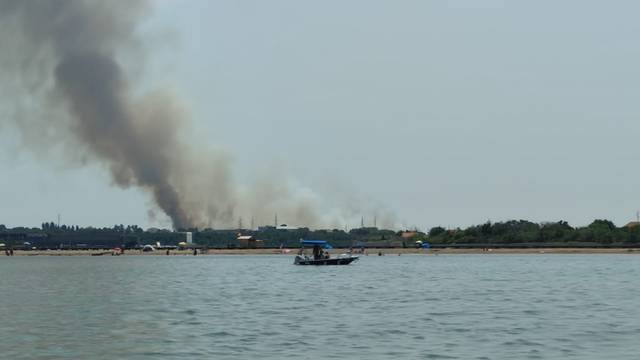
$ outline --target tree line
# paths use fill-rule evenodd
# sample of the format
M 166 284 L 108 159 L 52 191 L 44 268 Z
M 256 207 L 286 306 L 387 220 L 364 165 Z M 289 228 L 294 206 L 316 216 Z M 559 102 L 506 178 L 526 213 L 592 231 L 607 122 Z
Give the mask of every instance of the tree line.
M 513 220 L 502 222 L 488 222 L 463 229 L 446 229 L 442 227 L 434 227 L 428 232 L 427 236 L 430 242 L 436 244 L 492 244 L 496 245 L 505 244 L 550 243 L 570 244 L 574 243 L 581 244 L 588 243 L 608 245 L 620 245 L 637 244 L 640 240 L 640 225 L 631 222 L 628 226 L 618 227 L 610 220 L 598 219 L 587 226 L 581 227 L 572 227 L 565 221 L 539 223 L 523 220 Z
M 426 232 L 416 231 L 397 231 L 372 227 L 357 228 L 347 231 L 340 229 L 324 229 L 314 230 L 307 228 L 289 229 L 285 230 L 267 227 L 256 230 L 239 229 L 227 230 L 205 229 L 183 229 L 177 232 L 159 229 L 143 229 L 136 225 L 115 225 L 111 227 L 96 228 L 71 225 L 58 225 L 52 222 L 43 222 L 41 228 L 30 228 L 20 227 L 10 229 L 0 224 L 0 243 L 19 245 L 25 242 L 37 247 L 48 248 L 58 248 L 66 246 L 95 246 L 108 247 L 123 246 L 130 248 L 148 244 L 176 245 L 186 240 L 185 231 L 192 232 L 194 242 L 202 246 L 217 248 L 232 248 L 238 246 L 237 235 L 249 235 L 262 241 L 266 247 L 296 247 L 301 239 L 325 240 L 337 247 L 416 247 L 416 241 L 427 242 L 436 246 L 502 246 L 507 245 L 556 244 L 560 246 L 585 246 L 590 245 L 625 246 L 640 245 L 640 225 L 631 222 L 628 226 L 618 227 L 610 220 L 597 219 L 587 226 L 573 227 L 565 221 L 538 223 L 525 220 L 513 220 L 501 222 L 489 222 L 464 228 L 448 229 L 437 225 Z

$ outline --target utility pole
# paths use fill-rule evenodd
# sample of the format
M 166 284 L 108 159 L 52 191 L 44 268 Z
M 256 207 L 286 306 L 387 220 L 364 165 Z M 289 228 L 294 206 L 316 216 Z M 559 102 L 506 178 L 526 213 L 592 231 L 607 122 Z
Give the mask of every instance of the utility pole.
M 373 221 L 374 228 L 377 228 L 377 217 L 378 216 L 374 215 L 374 223 Z
M 278 220 L 277 213 L 275 213 L 274 226 L 275 227 L 277 228 L 278 224 Z
M 241 230 L 242 230 L 243 226 L 242 221 L 242 217 L 239 217 L 238 225 L 238 229 Z
M 364 228 L 364 216 L 362 216 L 361 221 L 361 228 Z

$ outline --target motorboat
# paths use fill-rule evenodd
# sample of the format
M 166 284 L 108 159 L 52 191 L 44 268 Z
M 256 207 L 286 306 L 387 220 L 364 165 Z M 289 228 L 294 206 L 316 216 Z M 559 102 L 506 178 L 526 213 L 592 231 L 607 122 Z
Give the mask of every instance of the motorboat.
M 295 256 L 294 263 L 296 265 L 347 265 L 359 259 L 358 256 L 354 256 L 350 254 L 343 254 L 336 257 L 332 257 L 325 250 L 333 249 L 330 244 L 323 240 L 300 240 L 301 246 L 299 254 Z M 312 256 L 305 254 L 306 247 L 312 247 L 313 251 Z
M 303 256 L 297 255 L 294 261 L 294 265 L 347 265 L 359 259 L 357 256 L 338 257 L 327 259 L 321 259 L 315 260 L 307 256 Z

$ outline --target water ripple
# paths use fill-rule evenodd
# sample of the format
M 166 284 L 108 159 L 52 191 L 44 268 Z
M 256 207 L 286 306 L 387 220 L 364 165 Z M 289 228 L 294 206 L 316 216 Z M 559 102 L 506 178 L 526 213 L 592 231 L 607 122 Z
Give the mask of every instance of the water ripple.
M 640 322 L 636 302 L 640 295 L 640 263 L 634 255 L 539 255 L 507 256 L 429 256 L 367 257 L 351 267 L 294 267 L 289 256 L 115 257 L 85 258 L 45 257 L 23 257 L 18 260 L 0 258 L 0 319 L 0 348 L 5 359 L 70 359 L 248 359 L 323 359 L 329 356 L 348 359 L 420 358 L 425 359 L 542 359 L 565 358 L 588 359 L 636 359 L 639 349 Z

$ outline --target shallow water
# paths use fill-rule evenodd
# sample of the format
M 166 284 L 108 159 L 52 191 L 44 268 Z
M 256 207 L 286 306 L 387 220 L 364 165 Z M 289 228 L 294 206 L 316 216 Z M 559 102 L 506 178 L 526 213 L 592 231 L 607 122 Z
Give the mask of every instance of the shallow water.
M 401 256 L 368 256 L 351 266 L 327 267 L 292 266 L 293 256 L 136 256 L 114 257 L 0 257 L 0 359 L 277 359 L 288 358 L 319 359 L 331 356 L 347 359 L 637 359 L 640 353 L 640 257 L 635 255 L 479 255 Z

